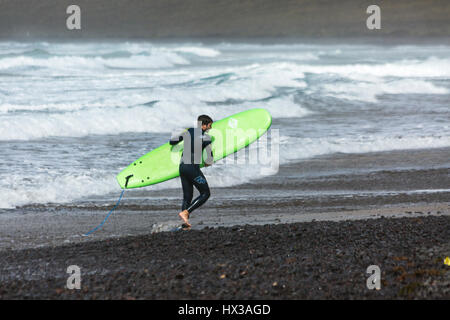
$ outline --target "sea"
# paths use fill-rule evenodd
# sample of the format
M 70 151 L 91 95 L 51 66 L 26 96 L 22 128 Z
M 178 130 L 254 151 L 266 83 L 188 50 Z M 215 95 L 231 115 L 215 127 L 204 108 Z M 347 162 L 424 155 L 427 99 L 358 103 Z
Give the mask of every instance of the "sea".
M 286 44 L 265 44 L 230 42 L 150 42 L 146 41 L 76 42 L 25 42 L 3 41 L 0 45 L 0 214 L 23 208 L 42 208 L 60 206 L 99 208 L 115 203 L 121 191 L 115 177 L 123 169 L 136 159 L 169 140 L 172 132 L 184 127 L 193 126 L 198 115 L 205 114 L 217 119 L 252 108 L 265 108 L 273 117 L 272 129 L 278 129 L 279 167 L 328 154 L 362 154 L 381 151 L 442 148 L 450 147 L 450 45 L 323 44 L 292 43 Z M 234 164 L 222 160 L 204 171 L 211 188 L 231 187 L 257 181 L 267 175 L 255 165 L 241 161 Z M 166 190 L 180 189 L 180 180 L 174 179 L 157 185 L 146 187 L 144 196 L 151 199 L 153 189 L 160 195 Z M 128 190 L 133 196 L 143 190 Z

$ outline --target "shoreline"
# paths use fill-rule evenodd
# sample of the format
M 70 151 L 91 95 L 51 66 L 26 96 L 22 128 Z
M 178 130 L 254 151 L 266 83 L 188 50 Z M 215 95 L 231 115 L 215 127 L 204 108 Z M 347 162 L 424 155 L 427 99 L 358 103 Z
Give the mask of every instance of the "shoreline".
M 97 241 L 110 241 L 135 236 L 142 236 L 167 232 L 180 225 L 182 221 L 176 216 L 176 210 L 164 210 L 150 216 L 148 212 L 143 211 L 131 212 L 124 212 L 123 208 L 120 212 L 115 212 L 99 230 L 88 236 L 83 235 L 103 220 L 105 214 L 99 215 L 86 212 L 69 215 L 65 213 L 33 214 L 18 216 L 2 217 L 0 229 L 1 238 L 0 245 L 0 252 L 15 251 L 50 247 L 54 248 L 74 244 L 84 244 Z M 193 225 L 192 230 L 199 231 L 211 228 L 233 228 L 248 225 L 256 226 L 316 222 L 336 222 L 364 220 L 376 220 L 386 218 L 393 218 L 450 216 L 450 202 L 427 204 L 419 203 L 407 205 L 378 206 L 370 208 L 349 210 L 338 210 L 322 212 L 307 211 L 300 214 L 294 213 L 303 209 L 295 209 L 295 205 L 288 206 L 280 210 L 259 210 L 250 216 L 247 209 L 239 208 L 235 210 L 227 209 L 227 217 L 222 217 L 213 209 L 202 210 L 191 222 Z
M 249 224 L 255 225 L 321 221 L 335 221 L 387 217 L 403 217 L 437 215 L 450 215 L 450 177 L 448 173 L 448 158 L 450 148 L 379 152 L 362 154 L 335 154 L 320 156 L 281 166 L 278 174 L 232 187 L 212 187 L 212 198 L 190 218 L 194 229 L 198 230 L 208 227 L 226 227 Z M 83 202 L 68 204 L 32 205 L 14 209 L 3 210 L 0 215 L 0 251 L 88 242 L 92 240 L 103 240 L 134 235 L 141 235 L 170 230 L 182 223 L 178 216 L 182 193 L 180 189 L 153 190 L 149 187 L 137 190 L 128 190 L 119 205 L 102 228 L 86 238 L 82 235 L 101 223 L 118 198 L 108 200 L 104 197 Z

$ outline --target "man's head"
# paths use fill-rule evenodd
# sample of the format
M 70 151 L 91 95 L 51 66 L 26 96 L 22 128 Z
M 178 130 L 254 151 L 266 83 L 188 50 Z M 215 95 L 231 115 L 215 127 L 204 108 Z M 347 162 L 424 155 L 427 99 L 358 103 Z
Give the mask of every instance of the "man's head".
M 198 123 L 201 127 L 203 131 L 207 131 L 207 130 L 211 129 L 211 126 L 213 122 L 212 118 L 207 115 L 200 115 L 197 120 Z

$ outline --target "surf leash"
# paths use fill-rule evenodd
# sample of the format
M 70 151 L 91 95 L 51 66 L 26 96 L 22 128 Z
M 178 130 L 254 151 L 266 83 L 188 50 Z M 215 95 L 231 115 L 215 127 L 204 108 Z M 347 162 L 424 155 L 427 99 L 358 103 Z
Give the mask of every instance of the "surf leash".
M 96 227 L 85 234 L 83 235 L 86 236 L 87 236 L 94 232 L 103 226 L 103 225 L 107 220 L 112 213 L 119 204 L 122 198 L 125 191 L 125 189 L 123 189 L 118 201 L 116 204 L 110 211 L 103 221 Z
M 83 235 L 86 236 L 87 236 L 94 232 L 103 226 L 103 225 L 107 220 L 112 213 L 119 204 L 127 187 L 128 183 L 128 180 L 134 175 L 129 175 L 131 176 L 127 176 L 126 179 L 125 188 L 123 189 L 118 201 L 116 204 L 110 211 L 102 222 L 96 227 L 85 234 Z

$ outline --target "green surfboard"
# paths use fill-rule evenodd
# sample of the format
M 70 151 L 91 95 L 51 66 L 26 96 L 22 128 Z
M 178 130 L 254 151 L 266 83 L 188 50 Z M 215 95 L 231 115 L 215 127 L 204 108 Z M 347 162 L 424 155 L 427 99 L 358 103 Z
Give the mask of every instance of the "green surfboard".
M 215 162 L 247 146 L 259 138 L 270 128 L 272 120 L 271 116 L 267 110 L 258 108 L 244 111 L 214 122 L 211 129 L 207 133 L 212 139 L 212 149 Z M 179 165 L 183 149 L 183 141 L 174 146 L 167 143 L 149 152 L 132 163 L 117 175 L 117 181 L 122 189 L 127 189 L 143 187 L 166 181 L 179 176 Z M 200 167 L 204 167 L 203 162 Z M 206 158 L 204 153 L 203 159 Z

